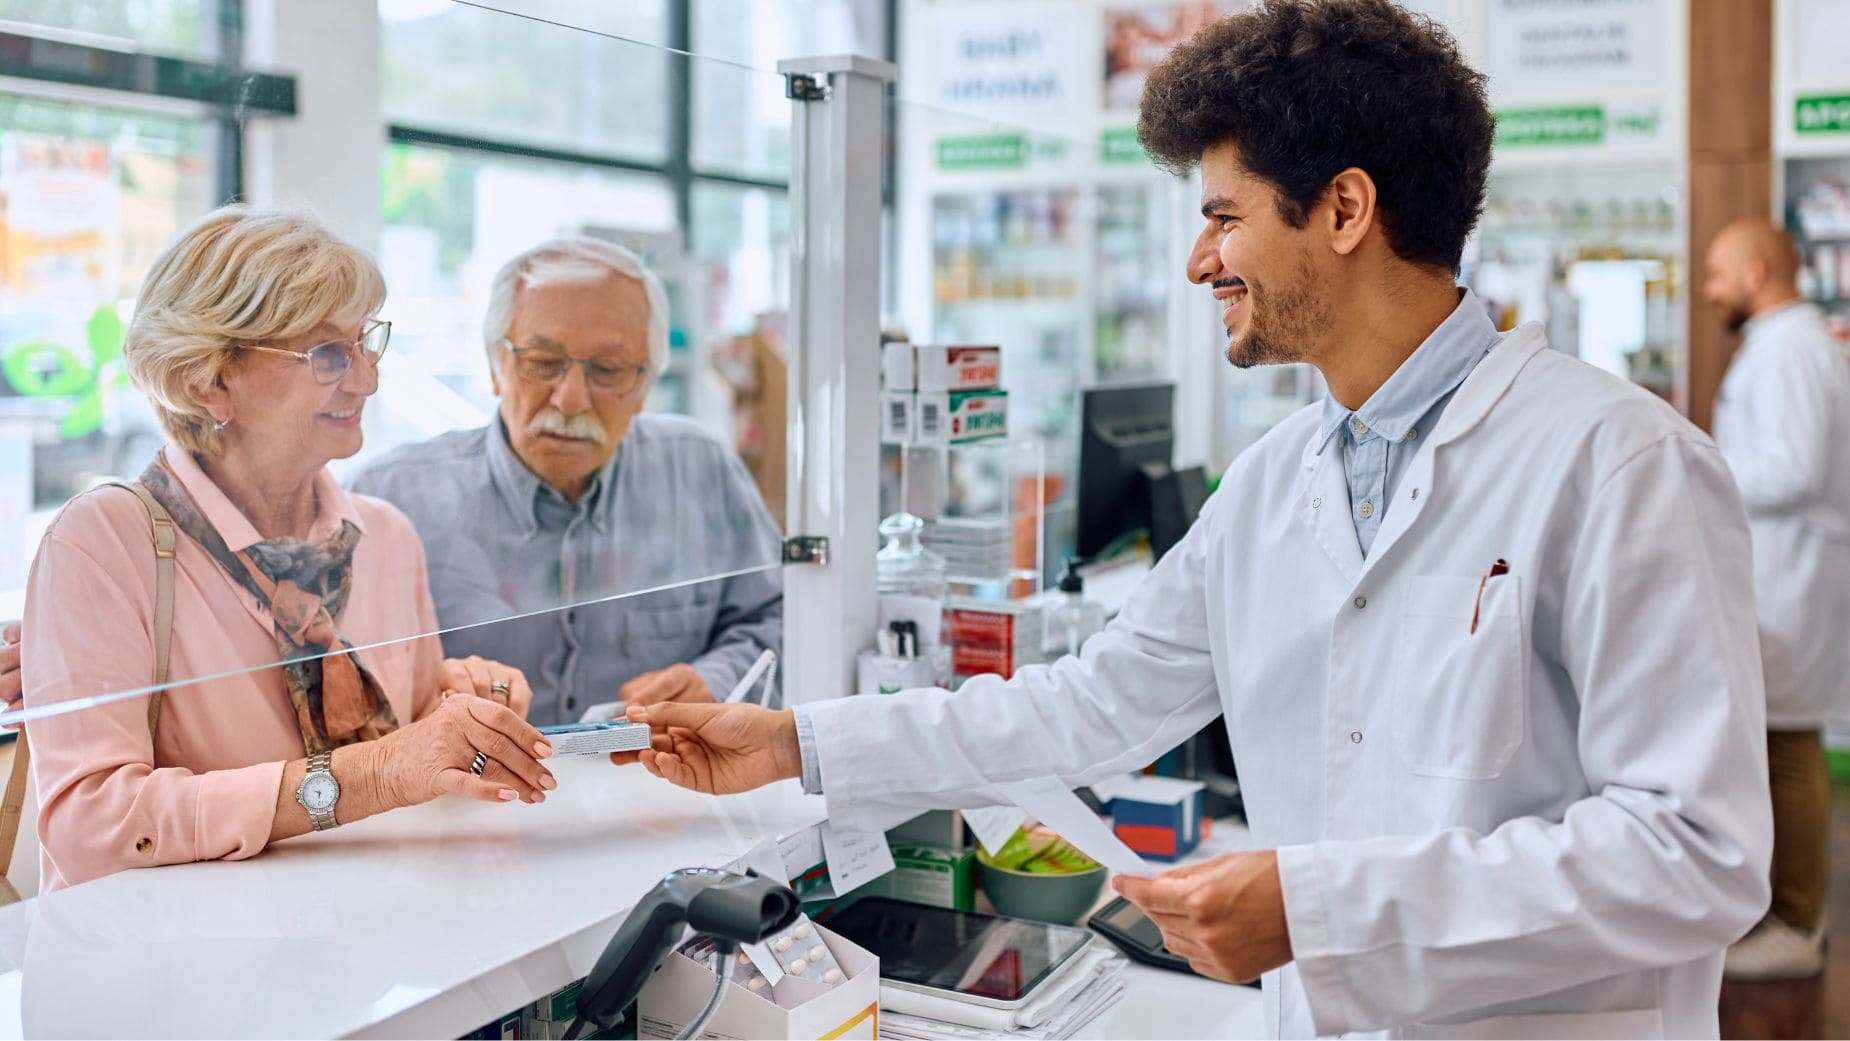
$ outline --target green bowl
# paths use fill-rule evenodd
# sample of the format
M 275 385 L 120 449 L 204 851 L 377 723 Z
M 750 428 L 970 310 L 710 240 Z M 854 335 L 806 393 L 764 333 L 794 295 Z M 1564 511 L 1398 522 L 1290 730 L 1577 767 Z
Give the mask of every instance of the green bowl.
M 1096 904 L 1108 872 L 1103 865 L 1080 872 L 1060 874 L 1044 874 L 1013 870 L 992 865 L 985 850 L 979 848 L 977 854 L 978 870 L 981 886 L 998 913 L 1006 916 L 1062 925 L 1077 925 Z M 1056 840 L 1049 836 L 1035 840 L 1037 850 Z

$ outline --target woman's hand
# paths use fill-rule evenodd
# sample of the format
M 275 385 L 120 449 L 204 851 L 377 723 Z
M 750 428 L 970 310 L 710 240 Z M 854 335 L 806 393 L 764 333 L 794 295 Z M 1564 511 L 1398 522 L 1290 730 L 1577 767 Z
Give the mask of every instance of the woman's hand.
M 528 716 L 533 694 L 521 670 L 492 660 L 471 656 L 464 659 L 445 659 L 441 665 L 440 680 L 444 691 L 460 691 L 507 706 L 524 721 Z
M 489 802 L 522 800 L 533 804 L 544 801 L 546 791 L 556 787 L 556 778 L 538 762 L 552 754 L 552 748 L 539 733 L 507 707 L 466 693 L 447 694 L 436 711 L 379 739 L 374 750 L 379 789 L 388 806 L 414 806 L 448 793 Z M 478 777 L 470 768 L 478 753 L 487 757 Z

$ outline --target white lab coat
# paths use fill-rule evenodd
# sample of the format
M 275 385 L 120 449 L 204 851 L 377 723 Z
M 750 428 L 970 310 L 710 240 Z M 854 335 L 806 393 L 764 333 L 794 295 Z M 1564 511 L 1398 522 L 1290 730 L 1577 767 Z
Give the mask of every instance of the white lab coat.
M 1276 848 L 1295 962 L 1265 979 L 1269 1025 L 1282 1036 L 1379 1031 L 1391 1036 L 1714 1037 L 1722 953 L 1767 907 L 1770 837 L 1761 681 L 1745 515 L 1725 466 L 1709 439 L 1648 394 L 1555 351 L 1533 325 L 1506 337 L 1466 380 L 1406 473 L 1366 563 L 1357 547 L 1340 453 L 1316 448 L 1317 406 L 1294 415 L 1234 462 L 1193 528 L 1079 657 L 938 691 L 805 705 L 831 817 L 848 828 L 877 829 L 926 807 L 997 803 L 993 784 L 1054 774 L 1073 786 L 1145 764 L 1224 712 L 1254 838 Z M 1511 571 L 1485 584 L 1476 634 L 1468 632 L 1480 577 L 1500 557 Z
M 1821 313 L 1811 304 L 1794 304 L 1748 323 L 1745 338 L 1723 381 L 1714 412 L 1714 438 L 1734 474 L 1746 504 L 1754 548 L 1756 589 L 1770 728 L 1807 729 L 1850 716 L 1850 639 L 1843 629 L 1850 618 L 1850 369 L 1842 346 L 1828 335 Z

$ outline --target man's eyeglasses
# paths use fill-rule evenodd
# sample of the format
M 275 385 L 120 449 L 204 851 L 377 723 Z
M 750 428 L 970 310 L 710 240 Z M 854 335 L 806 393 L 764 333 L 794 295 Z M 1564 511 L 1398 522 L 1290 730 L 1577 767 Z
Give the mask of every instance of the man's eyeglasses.
M 500 344 L 514 357 L 516 373 L 524 380 L 539 385 L 552 385 L 564 379 L 573 366 L 582 366 L 589 387 L 602 392 L 625 395 L 634 391 L 643 383 L 648 371 L 647 366 L 605 358 L 584 359 L 574 358 L 554 349 L 535 347 L 520 348 L 504 337 Z
M 373 321 L 366 326 L 357 340 L 335 340 L 319 344 L 300 352 L 254 345 L 238 345 L 243 349 L 270 353 L 307 362 L 314 377 L 319 384 L 330 385 L 340 382 L 354 365 L 356 355 L 363 355 L 368 363 L 376 365 L 389 344 L 391 325 L 390 321 Z

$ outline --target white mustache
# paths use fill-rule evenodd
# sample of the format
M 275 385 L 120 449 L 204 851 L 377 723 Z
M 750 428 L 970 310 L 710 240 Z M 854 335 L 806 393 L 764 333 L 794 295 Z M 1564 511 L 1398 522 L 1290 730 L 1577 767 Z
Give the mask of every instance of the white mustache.
M 606 431 L 591 413 L 582 413 L 567 417 L 557 407 L 548 406 L 534 416 L 528 425 L 527 432 L 530 436 L 548 435 L 589 442 L 600 445 L 606 442 Z

